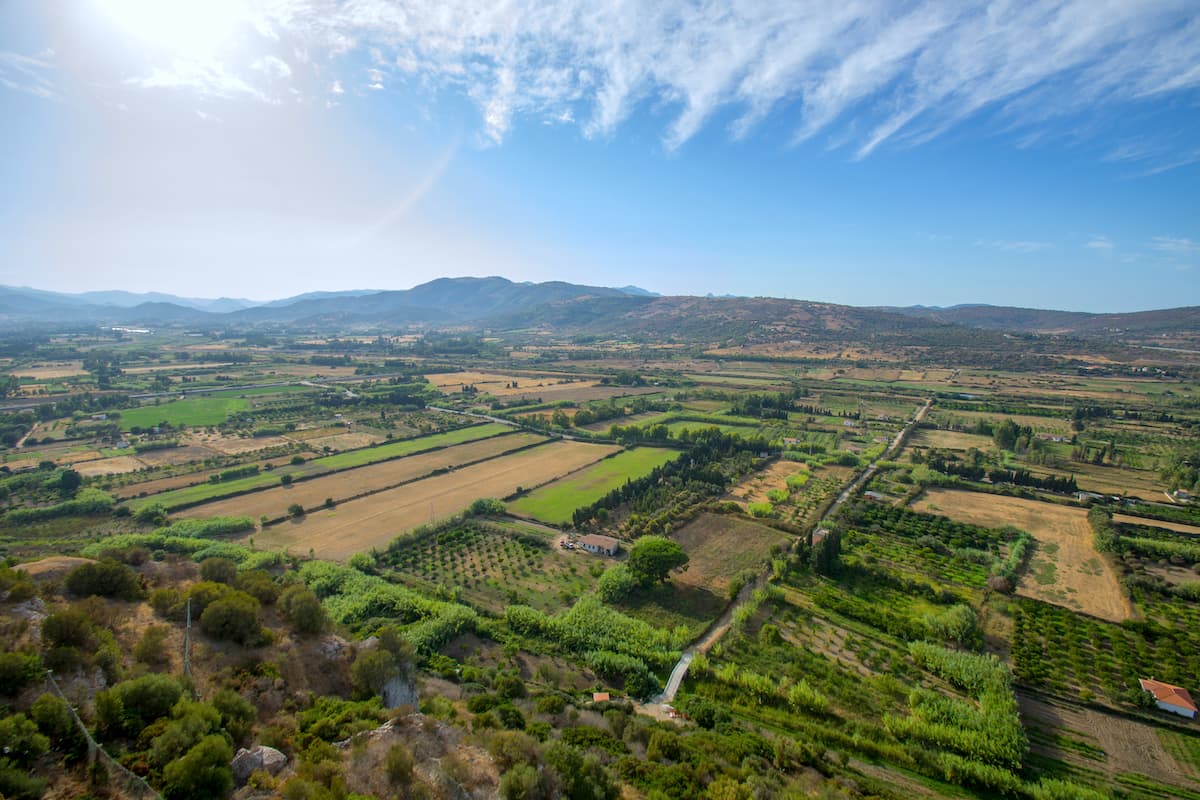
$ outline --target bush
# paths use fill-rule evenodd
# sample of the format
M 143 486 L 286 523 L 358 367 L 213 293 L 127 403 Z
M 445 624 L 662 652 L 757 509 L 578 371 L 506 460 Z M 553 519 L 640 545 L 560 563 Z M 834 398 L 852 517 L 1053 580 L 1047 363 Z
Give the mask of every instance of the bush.
M 273 605 L 279 597 L 280 588 L 269 573 L 261 569 L 246 570 L 239 574 L 234 584 L 236 588 L 254 597 L 263 605 Z
M 170 628 L 164 625 L 150 625 L 145 630 L 141 638 L 135 647 L 133 653 L 136 660 L 153 667 L 160 667 L 169 663 L 166 648 L 166 640 L 169 634 Z
M 67 608 L 49 615 L 43 620 L 42 635 L 44 643 L 49 647 L 72 647 L 82 649 L 92 648 L 95 638 L 93 620 L 82 611 L 76 608 Z
M 312 590 L 302 584 L 294 584 L 286 589 L 279 599 L 279 608 L 299 634 L 312 635 L 320 633 L 328 627 L 329 619 L 324 607 Z
M 100 596 L 132 601 L 144 596 L 140 580 L 137 574 L 127 566 L 111 559 L 107 559 L 99 562 L 83 564 L 69 572 L 64 583 L 66 589 L 77 597 Z
M 200 576 L 203 581 L 209 581 L 229 585 L 233 585 L 237 578 L 237 564 L 230 559 L 221 557 L 210 557 L 201 561 L 199 568 Z
M 230 746 L 221 735 L 210 735 L 205 737 L 182 758 L 167 765 L 163 772 L 164 795 L 167 800 L 216 800 L 223 797 L 232 787 L 233 782 L 230 764 L 233 754 Z
M 390 747 L 385 757 L 385 773 L 391 786 L 398 788 L 410 786 L 413 778 L 414 759 L 410 750 L 403 743 L 398 743 Z
M 200 618 L 201 629 L 207 634 L 216 638 L 235 642 L 244 645 L 256 643 L 262 637 L 262 629 L 259 619 L 260 604 L 254 597 L 237 590 L 232 590 L 228 594 L 212 603 L 206 608 Z
M 236 743 L 245 741 L 250 735 L 253 723 L 257 716 L 257 711 L 254 706 L 237 692 L 231 689 L 221 689 L 211 699 L 211 704 L 220 714 L 222 727 L 229 733 Z
M 119 683 L 108 690 L 100 692 L 95 697 L 96 721 L 101 731 L 136 736 L 149 723 L 168 714 L 183 693 L 179 683 L 171 677 L 160 674 L 151 674 Z
M 26 654 L 18 652 L 5 652 L 0 654 L 0 694 L 10 696 L 14 695 L 27 686 L 38 680 L 42 672 L 42 666 L 41 659 L 36 655 Z
M 40 733 L 36 724 L 23 714 L 16 714 L 0 719 L 0 752 L 18 766 L 27 766 L 35 759 L 49 750 L 49 739 Z
M 0 795 L 11 800 L 37 800 L 45 793 L 47 786 L 47 780 L 30 776 L 26 770 L 14 764 L 10 759 L 0 757 Z
M 622 600 L 638 586 L 638 581 L 625 564 L 616 564 L 607 568 L 599 578 L 597 586 L 597 591 L 601 599 L 609 603 L 616 603 Z
M 73 759 L 81 757 L 86 753 L 86 741 L 83 734 L 72 718 L 66 702 L 54 694 L 44 693 L 33 702 L 29 714 L 41 733 L 48 737 L 54 747 Z
M 209 605 L 223 598 L 233 590 L 228 586 L 224 584 L 206 581 L 195 583 L 188 592 L 187 599 L 191 600 L 191 612 L 193 619 L 200 617 Z

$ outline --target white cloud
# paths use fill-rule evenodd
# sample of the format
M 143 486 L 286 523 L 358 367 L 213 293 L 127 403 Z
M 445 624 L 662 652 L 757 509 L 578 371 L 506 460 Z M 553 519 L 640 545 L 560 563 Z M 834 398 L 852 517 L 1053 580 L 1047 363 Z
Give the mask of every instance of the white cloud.
M 1091 238 L 1084 246 L 1090 249 L 1105 251 L 1110 251 L 1114 249 L 1115 245 L 1107 236 L 1099 235 Z
M 1157 236 L 1152 238 L 1152 247 L 1157 250 L 1176 255 L 1189 256 L 1200 255 L 1200 243 L 1187 238 L 1164 236 Z
M 54 50 L 47 50 L 35 57 L 8 51 L 0 51 L 0 85 L 8 89 L 33 95 L 45 99 L 53 99 L 58 96 L 54 86 L 47 75 L 54 67 L 52 61 L 55 55 Z
M 339 95 L 344 94 L 344 90 L 340 80 L 334 80 L 330 88 L 330 93 L 332 94 Z
M 1055 247 L 1054 243 L 1028 240 L 980 240 L 975 243 L 976 246 L 1011 252 L 1026 254 L 1044 251 Z
M 1092 119 L 1141 101 L 1200 88 L 1200 20 L 1194 0 L 962 0 L 948 3 L 937 0 L 642 0 L 510 0 L 491 4 L 470 0 L 257 0 L 248 36 L 260 51 L 248 77 L 229 64 L 219 66 L 228 76 L 184 74 L 162 65 L 133 85 L 180 85 L 230 96 L 237 93 L 275 99 L 260 77 L 287 78 L 295 71 L 320 77 L 319 87 L 335 77 L 361 83 L 330 71 L 367 68 L 367 88 L 382 89 L 394 73 L 433 95 L 450 89 L 477 104 L 485 138 L 497 143 L 524 119 L 545 121 L 567 113 L 588 137 L 612 135 L 633 113 L 645 111 L 656 120 L 665 148 L 679 148 L 716 119 L 727 120 L 733 138 L 752 136 L 769 117 L 799 142 L 823 135 L 826 144 L 865 158 L 882 146 L 916 146 L 979 114 L 998 130 L 1015 131 L 1017 143 L 1032 144 L 1050 119 L 1068 114 Z M 1200 147 L 1192 140 L 1157 144 L 1144 164 L 1150 172 L 1200 159 Z M 235 86 L 233 76 L 255 91 Z

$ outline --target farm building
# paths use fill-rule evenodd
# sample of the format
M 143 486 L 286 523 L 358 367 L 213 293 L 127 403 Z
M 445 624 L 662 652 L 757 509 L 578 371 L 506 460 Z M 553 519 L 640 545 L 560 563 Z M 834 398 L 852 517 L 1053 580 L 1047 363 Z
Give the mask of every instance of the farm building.
M 828 535 L 828 530 L 824 528 L 820 528 L 812 533 L 812 545 L 814 546 L 822 540 Z
M 611 537 L 595 534 L 589 534 L 580 538 L 578 542 L 579 546 L 591 553 L 595 553 L 610 556 L 614 556 L 619 552 L 620 544 L 618 540 Z
M 1141 678 L 1139 682 L 1142 688 L 1153 696 L 1159 708 L 1188 718 L 1194 718 L 1197 711 L 1197 708 L 1188 691 L 1181 687 L 1158 681 L 1152 678 L 1148 679 Z

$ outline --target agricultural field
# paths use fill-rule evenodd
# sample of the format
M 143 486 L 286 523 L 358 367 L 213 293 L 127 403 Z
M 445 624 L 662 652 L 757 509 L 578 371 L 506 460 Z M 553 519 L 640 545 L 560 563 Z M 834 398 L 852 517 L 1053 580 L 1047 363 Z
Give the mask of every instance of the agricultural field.
M 425 451 L 487 438 L 509 432 L 510 428 L 496 423 L 459 429 L 429 436 L 397 441 L 382 445 L 313 459 L 296 465 L 282 467 L 277 471 L 264 471 L 248 476 L 230 480 L 193 485 L 139 498 L 132 504 L 137 507 L 153 503 L 161 503 L 169 509 L 184 508 L 220 498 L 236 495 L 280 483 L 284 474 L 296 479 L 382 462 Z
M 268 527 L 255 535 L 256 546 L 298 553 L 313 552 L 318 558 L 343 561 L 356 553 L 384 548 L 395 537 L 413 528 L 458 514 L 476 499 L 505 497 L 525 486 L 546 483 L 597 461 L 618 450 L 615 446 L 560 441 L 404 485 Z
M 148 405 L 122 411 L 120 421 L 121 429 L 127 431 L 133 428 L 150 428 L 165 423 L 175 427 L 183 426 L 190 427 L 214 426 L 224 422 L 230 415 L 250 409 L 250 401 L 237 395 L 214 394 L 171 401 L 157 405 Z
M 693 585 L 707 589 L 718 595 L 724 595 L 735 577 L 746 571 L 759 572 L 769 563 L 772 557 L 780 555 L 792 541 L 788 535 L 758 523 L 749 522 L 737 517 L 704 513 L 672 534 L 671 538 L 680 545 L 689 556 L 688 569 L 675 579 L 676 583 Z
M 397 486 L 435 473 L 494 458 L 508 452 L 546 442 L 546 438 L 535 434 L 517 433 L 452 446 L 426 453 L 393 459 L 356 468 L 342 470 L 281 486 L 193 506 L 181 514 L 187 517 L 246 517 L 276 520 L 287 516 L 291 507 L 297 504 L 307 511 L 316 511 L 328 501 L 337 503 Z
M 1096 549 L 1085 510 L 1021 498 L 930 488 L 912 507 L 916 510 L 945 515 L 956 520 L 986 527 L 1012 526 L 1030 533 L 1036 541 L 1028 568 L 1018 584 L 1018 594 L 1075 609 L 1102 619 L 1120 622 L 1131 618 L 1133 611 L 1111 566 Z
M 925 332 L 911 347 L 885 345 L 896 330 L 798 329 L 781 342 L 754 320 L 697 320 L 712 342 L 671 331 L 669 341 L 641 331 L 561 334 L 539 323 L 519 332 L 258 330 L 235 333 L 75 334 L 9 345 L 60 396 L 0 414 L 0 554 L 28 574 L 0 567 L 0 675 L 34 682 L 0 698 L 10 729 L 18 712 L 33 718 L 43 669 L 51 667 L 91 734 L 162 793 L 183 721 L 220 731 L 236 696 L 250 705 L 245 724 L 218 735 L 222 744 L 277 743 L 290 759 L 283 773 L 252 788 L 294 798 L 346 796 L 722 798 L 1010 798 L 1016 800 L 1200 800 L 1200 728 L 1148 706 L 1136 678 L 1151 675 L 1200 693 L 1200 509 L 1167 504 L 1162 491 L 1193 481 L 1200 358 L 1172 354 L 1160 373 L 1135 371 L 1161 355 L 1108 338 L 1091 352 L 1047 353 L 1079 342 L 1037 336 L 1028 355 L 990 332 L 969 331 L 947 346 Z M 93 688 L 101 674 L 107 691 L 144 677 L 178 684 L 187 598 L 193 600 L 191 670 L 200 697 L 121 733 Z M 27 771 L 54 778 L 47 799 L 85 791 L 89 777 L 53 744 Z M 89 621 L 89 638 L 72 650 L 51 642 L 63 620 L 28 625 L 28 597 L 47 611 Z M 199 395 L 138 407 L 134 394 L 278 381 L 297 385 Z M 1099 499 L 1094 513 L 1070 505 L 1072 476 L 1082 488 L 1163 501 L 1154 506 Z M 123 577 L 129 597 L 86 596 L 74 571 Z M 412 713 L 383 708 L 380 686 L 414 676 Z M 565 546 L 592 532 L 619 538 L 622 552 L 608 557 Z M 881 454 L 928 398 L 932 409 L 900 453 Z M 409 755 L 411 791 L 387 780 Z M 249 619 L 244 632 L 220 630 L 221 617 Z M 430 407 L 503 418 L 487 424 Z M 585 776 L 570 790 L 562 780 L 567 768 Z
M 679 456 L 678 450 L 642 447 L 625 451 L 548 485 L 538 488 L 508 504 L 509 510 L 515 514 L 530 517 L 553 524 L 561 524 L 570 521 L 575 510 L 593 503 L 631 479 L 637 479 Z
M 553 612 L 593 590 L 603 566 L 599 561 L 581 552 L 562 550 L 546 532 L 527 528 L 514 530 L 477 522 L 415 537 L 389 549 L 378 561 L 406 584 L 429 590 L 451 586 L 471 605 L 493 613 L 501 614 L 506 606 L 519 603 L 546 612 Z

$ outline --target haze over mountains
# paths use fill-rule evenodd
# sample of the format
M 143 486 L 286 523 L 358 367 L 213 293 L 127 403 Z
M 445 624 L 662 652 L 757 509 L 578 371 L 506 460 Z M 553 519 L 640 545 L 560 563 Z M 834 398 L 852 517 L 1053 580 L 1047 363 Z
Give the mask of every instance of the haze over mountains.
M 134 325 L 146 327 L 309 328 L 349 327 L 366 329 L 444 327 L 490 328 L 503 330 L 542 329 L 589 332 L 622 332 L 683 336 L 724 327 L 730 336 L 756 329 L 777 329 L 781 335 L 840 330 L 904 330 L 942 325 L 966 326 L 996 331 L 1101 336 L 1128 333 L 1184 333 L 1200 329 L 1200 306 L 1109 315 L 980 305 L 863 308 L 797 300 L 756 297 L 663 297 L 634 286 L 615 288 L 577 285 L 563 282 L 517 283 L 500 277 L 439 279 L 403 291 L 361 290 L 314 292 L 262 303 L 236 298 L 183 298 L 155 292 L 106 291 L 66 294 L 26 288 L 0 287 L 0 323 L 9 328 L 54 325 Z

